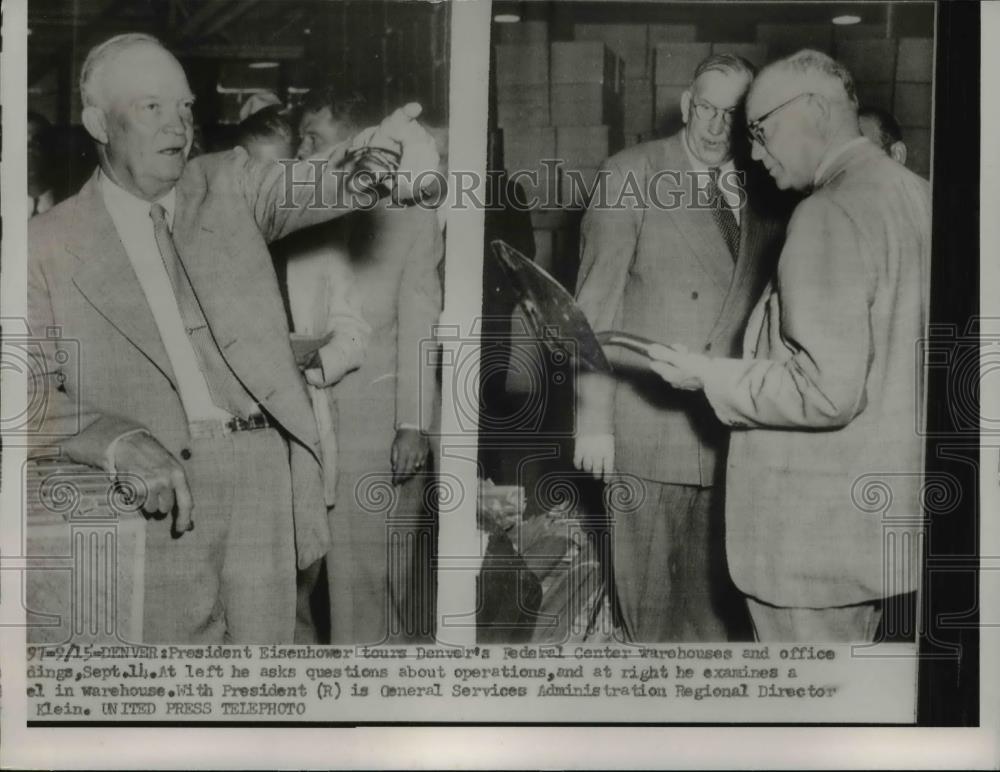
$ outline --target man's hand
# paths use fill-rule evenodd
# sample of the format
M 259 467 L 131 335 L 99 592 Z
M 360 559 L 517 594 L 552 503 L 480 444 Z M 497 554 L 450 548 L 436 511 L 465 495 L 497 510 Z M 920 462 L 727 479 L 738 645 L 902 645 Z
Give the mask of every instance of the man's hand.
M 707 357 L 697 354 L 692 354 L 682 345 L 667 346 L 656 344 L 649 347 L 649 354 L 651 358 L 650 368 L 669 384 L 677 389 L 694 391 L 703 389 L 704 385 L 703 372 L 708 361 Z
M 332 331 L 323 336 L 316 337 L 293 332 L 290 336 L 291 347 L 298 367 L 303 370 L 320 367 L 319 350 L 332 340 L 334 335 Z
M 143 511 L 150 515 L 169 515 L 176 507 L 175 534 L 180 535 L 195 528 L 192 518 L 193 502 L 183 467 L 159 442 L 146 432 L 139 432 L 122 437 L 117 442 L 114 451 L 115 472 L 123 474 L 136 475 L 145 483 L 146 496 L 142 506 Z
M 614 472 L 614 437 L 610 434 L 586 434 L 577 436 L 575 440 L 574 459 L 574 465 L 582 471 L 588 472 L 598 479 L 606 478 Z
M 401 153 L 396 178 L 396 197 L 400 200 L 409 200 L 415 198 L 418 192 L 414 187 L 414 183 L 419 182 L 423 188 L 431 185 L 436 178 L 430 173 L 438 170 L 440 159 L 434 138 L 416 119 L 423 110 L 419 103 L 408 103 L 385 118 L 378 127 L 364 131 L 356 137 L 352 145 L 357 146 L 359 142 L 370 147 L 378 147 Z
M 429 443 L 425 435 L 419 430 L 408 428 L 399 428 L 397 432 L 391 450 L 391 466 L 393 474 L 393 484 L 398 485 L 406 481 L 416 473 L 423 469 L 429 450 Z

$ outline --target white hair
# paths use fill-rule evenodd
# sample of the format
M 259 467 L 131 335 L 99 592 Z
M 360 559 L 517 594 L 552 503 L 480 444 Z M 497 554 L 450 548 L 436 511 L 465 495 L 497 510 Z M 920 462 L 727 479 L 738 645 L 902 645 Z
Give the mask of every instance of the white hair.
M 831 57 L 819 51 L 804 49 L 792 55 L 768 65 L 761 75 L 774 71 L 788 72 L 808 83 L 815 90 L 833 99 L 844 100 L 856 113 L 858 106 L 858 100 L 854 80 L 848 69 Z
M 152 44 L 165 49 L 162 43 L 154 36 L 144 33 L 131 32 L 117 35 L 92 48 L 88 54 L 81 69 L 79 85 L 82 102 L 85 107 L 101 107 L 98 92 L 98 85 L 101 74 L 106 65 L 127 49 L 139 43 Z

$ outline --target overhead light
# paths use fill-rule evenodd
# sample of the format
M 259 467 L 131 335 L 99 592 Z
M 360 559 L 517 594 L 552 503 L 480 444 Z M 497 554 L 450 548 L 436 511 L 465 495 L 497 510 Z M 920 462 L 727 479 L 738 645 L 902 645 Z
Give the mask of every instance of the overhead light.
M 843 15 L 832 18 L 833 25 L 845 26 L 857 24 L 861 22 L 861 17 L 856 15 Z
M 264 61 L 260 62 L 252 62 L 247 65 L 251 69 L 271 69 L 279 67 L 279 63 L 274 61 Z
M 501 13 L 494 16 L 494 21 L 498 23 L 517 23 L 521 21 L 521 17 L 517 14 L 511 13 Z

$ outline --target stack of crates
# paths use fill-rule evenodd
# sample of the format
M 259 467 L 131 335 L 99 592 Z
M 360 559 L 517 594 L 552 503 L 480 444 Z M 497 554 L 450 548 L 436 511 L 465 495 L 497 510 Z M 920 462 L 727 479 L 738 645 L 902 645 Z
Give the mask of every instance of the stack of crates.
M 873 38 L 837 40 L 836 57 L 853 74 L 860 104 L 881 108 L 893 114 L 901 127 L 908 150 L 907 166 L 919 174 L 929 177 L 930 167 L 933 63 L 934 59 L 933 40 L 928 38 Z
M 676 133 L 683 125 L 681 110 L 681 95 L 689 88 L 692 76 L 699 63 L 711 53 L 711 44 L 707 42 L 669 42 L 659 44 L 655 49 L 655 112 L 658 132 L 664 136 Z
M 933 113 L 934 40 L 929 38 L 899 38 L 895 77 L 894 102 L 894 114 L 901 126 L 904 140 L 908 149 L 907 165 L 918 174 L 929 178 L 932 166 L 932 152 L 931 132 Z
M 566 41 L 553 43 L 551 47 L 551 119 L 556 132 L 556 157 L 561 161 L 560 186 L 560 202 L 572 208 L 586 205 L 586 191 L 591 190 L 602 162 L 622 147 L 622 106 L 623 70 L 620 59 L 601 41 Z

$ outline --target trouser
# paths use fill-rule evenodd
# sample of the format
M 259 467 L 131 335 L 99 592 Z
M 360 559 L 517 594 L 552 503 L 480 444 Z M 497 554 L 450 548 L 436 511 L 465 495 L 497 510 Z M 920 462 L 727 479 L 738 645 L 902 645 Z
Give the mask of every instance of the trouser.
M 634 642 L 673 642 L 720 641 L 749 639 L 749 625 L 741 595 L 732 584 L 725 559 L 721 489 L 660 483 L 643 479 L 638 506 L 634 510 L 613 512 L 614 576 L 620 619 L 625 637 Z M 620 484 L 635 485 L 637 479 L 623 477 Z
M 194 529 L 179 536 L 172 533 L 172 517 L 152 519 L 147 523 L 144 580 L 144 641 L 151 643 L 290 643 L 293 639 L 295 599 L 295 552 L 288 446 L 275 429 L 263 429 L 191 440 L 189 460 L 182 461 L 192 495 Z
M 330 612 L 331 642 L 375 645 L 388 642 L 399 643 L 431 642 L 434 637 L 433 615 L 434 589 L 431 572 L 432 552 L 435 541 L 433 523 L 424 505 L 425 477 L 418 476 L 398 486 L 392 486 L 384 474 L 356 474 L 342 466 L 338 483 L 338 504 L 330 513 L 332 545 L 326 559 Z
M 745 597 L 753 623 L 756 639 L 762 642 L 845 642 L 856 643 L 873 641 L 882 615 L 881 604 L 874 602 L 840 607 L 818 608 L 780 607 L 764 603 L 750 596 Z

